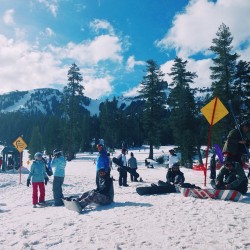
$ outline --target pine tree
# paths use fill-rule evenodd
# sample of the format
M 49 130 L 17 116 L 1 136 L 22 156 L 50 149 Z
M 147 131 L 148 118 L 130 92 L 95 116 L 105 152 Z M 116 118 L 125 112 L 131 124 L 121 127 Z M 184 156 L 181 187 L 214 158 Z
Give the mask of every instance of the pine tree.
M 196 127 L 196 121 L 195 114 L 196 110 L 195 106 L 194 95 L 191 90 L 189 84 L 193 83 L 193 79 L 198 76 L 194 73 L 193 73 L 186 70 L 187 61 L 184 61 L 180 58 L 176 57 L 173 65 L 169 74 L 172 78 L 172 82 L 168 86 L 172 86 L 172 90 L 169 96 L 168 101 L 171 110 L 171 114 L 169 120 L 173 133 L 175 145 L 177 145 L 180 149 L 181 154 L 182 158 L 182 164 L 192 163 L 192 158 L 194 153 L 195 143 L 195 136 L 197 132 Z
M 165 108 L 166 102 L 166 94 L 165 90 L 167 89 L 167 82 L 163 80 L 164 75 L 159 68 L 156 62 L 152 60 L 148 60 L 146 68 L 146 74 L 143 78 L 143 80 L 141 83 L 140 97 L 145 101 L 144 107 L 143 120 L 143 125 L 146 137 L 146 141 L 147 141 L 150 147 L 149 158 L 153 160 L 153 146 L 159 146 L 160 142 L 160 138 L 162 130 L 163 120 L 163 116 Z
M 219 28 L 218 32 L 216 33 L 217 37 L 212 40 L 213 45 L 209 49 L 214 53 L 215 57 L 212 59 L 214 66 L 210 67 L 211 71 L 212 87 L 214 96 L 219 97 L 222 102 L 227 101 L 232 98 L 232 94 L 231 89 L 233 85 L 235 80 L 236 66 L 236 61 L 239 56 L 235 53 L 232 53 L 232 45 L 233 38 L 229 29 L 224 23 Z
M 64 142 L 65 140 L 64 149 L 68 155 L 69 159 L 73 159 L 80 146 L 80 122 L 82 106 L 83 96 L 84 96 L 83 92 L 84 88 L 81 84 L 83 79 L 79 69 L 77 65 L 73 63 L 68 72 L 68 84 L 64 87 L 63 94 L 63 103 L 64 111 L 66 115 L 66 123 L 64 133 Z
M 216 34 L 217 37 L 212 40 L 213 45 L 209 48 L 214 54 L 214 58 L 212 58 L 213 64 L 210 68 L 211 72 L 210 78 L 212 79 L 212 85 L 213 97 L 218 97 L 227 108 L 228 106 L 228 101 L 233 99 L 233 90 L 235 81 L 236 73 L 236 61 L 239 56 L 231 51 L 233 50 L 232 44 L 233 38 L 229 28 L 223 22 L 219 28 Z M 213 126 L 213 131 L 212 140 L 216 143 L 220 145 L 224 144 L 223 139 L 232 127 L 234 123 L 232 117 L 229 115 Z M 236 105 L 234 102 L 233 104 L 234 108 Z
M 235 112 L 241 115 L 240 119 L 241 121 L 245 118 L 242 118 L 250 115 L 250 62 L 248 62 L 240 60 L 237 65 L 236 68 L 236 78 L 234 88 L 232 89 L 233 97 L 233 103 L 235 103 Z
M 34 156 L 36 152 L 43 152 L 44 148 L 43 147 L 42 138 L 42 134 L 41 136 L 40 130 L 38 126 L 35 126 L 32 131 L 31 139 L 28 145 L 30 157 L 32 159 Z

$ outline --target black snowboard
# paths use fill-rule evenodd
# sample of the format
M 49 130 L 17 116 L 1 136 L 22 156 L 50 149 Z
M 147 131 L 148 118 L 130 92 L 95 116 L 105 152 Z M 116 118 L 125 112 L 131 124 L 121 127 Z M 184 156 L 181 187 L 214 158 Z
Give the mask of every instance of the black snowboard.
M 162 194 L 171 193 L 175 193 L 176 191 L 174 186 L 159 186 L 155 185 L 155 186 L 142 187 L 138 187 L 136 188 L 136 192 L 140 195 L 145 195 Z
M 120 167 L 125 170 L 136 178 L 140 177 L 138 176 L 140 175 L 136 172 L 133 172 L 133 169 L 131 172 L 131 168 L 124 166 L 122 166 L 121 161 L 115 157 L 114 156 L 112 160 L 113 162 L 114 163 Z

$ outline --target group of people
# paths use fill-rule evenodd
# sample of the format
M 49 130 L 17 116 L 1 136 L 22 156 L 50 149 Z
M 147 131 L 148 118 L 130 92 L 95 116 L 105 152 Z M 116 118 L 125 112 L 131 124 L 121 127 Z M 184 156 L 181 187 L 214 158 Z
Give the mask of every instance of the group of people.
M 250 120 L 243 122 L 240 126 L 240 130 L 237 129 L 230 131 L 223 149 L 224 160 L 223 161 L 223 165 L 215 179 L 215 175 L 210 183 L 218 189 L 229 189 L 236 190 L 244 194 L 248 191 L 248 180 L 243 167 L 243 163 L 241 159 L 242 155 L 246 152 L 248 140 L 243 138 L 250 129 Z M 81 197 L 77 198 L 82 208 L 93 202 L 99 204 L 104 205 L 112 203 L 114 198 L 113 178 L 110 174 L 112 167 L 112 160 L 102 144 L 97 144 L 98 156 L 96 160 L 96 189 L 84 193 Z M 38 152 L 35 155 L 27 181 L 27 186 L 31 185 L 31 178 L 32 180 L 32 202 L 35 208 L 37 204 L 45 202 L 45 187 L 49 179 L 48 175 L 46 172 L 46 163 L 44 162 L 42 153 Z M 63 198 L 62 187 L 64 181 L 66 161 L 60 150 L 54 150 L 53 154 L 53 158 L 51 162 L 51 166 L 54 170 L 53 188 L 54 206 L 62 206 L 64 197 Z M 119 186 L 127 187 L 127 172 L 126 167 L 130 168 L 130 178 L 132 182 L 136 182 L 139 180 L 135 177 L 137 173 L 137 161 L 132 152 L 130 153 L 130 157 L 127 161 L 126 156 L 128 152 L 126 148 L 123 148 L 119 157 L 121 161 L 121 165 L 117 168 L 119 172 Z M 166 182 L 160 181 L 157 183 L 160 185 L 170 185 L 174 187 L 176 185 L 184 185 L 185 179 L 184 174 L 180 170 L 179 160 L 174 149 L 170 149 L 169 166 L 166 176 Z M 215 161 L 215 153 L 211 159 Z M 41 195 L 38 198 L 38 189 Z
M 34 160 L 31 165 L 30 172 L 27 179 L 27 184 L 28 188 L 32 182 L 32 201 L 33 207 L 37 207 L 37 205 L 43 205 L 45 202 L 45 185 L 47 185 L 49 178 L 46 169 L 48 167 L 43 157 L 43 153 L 37 152 L 34 156 Z M 64 205 L 62 200 L 63 198 L 62 186 L 64 181 L 65 173 L 66 161 L 61 151 L 56 148 L 53 152 L 53 158 L 51 162 L 51 166 L 53 169 L 53 173 L 54 177 L 52 187 L 53 185 L 53 192 L 54 202 L 53 206 L 62 206 Z
M 211 184 L 220 189 L 229 189 L 236 190 L 244 194 L 248 191 L 248 179 L 250 176 L 250 168 L 247 177 L 244 170 L 244 162 L 242 159 L 245 154 L 249 155 L 249 149 L 248 149 L 250 142 L 247 138 L 247 134 L 250 130 L 250 120 L 246 120 L 241 123 L 239 127 L 237 127 L 229 132 L 222 151 L 223 155 L 223 165 L 215 179 L 215 170 L 212 177 L 213 177 Z

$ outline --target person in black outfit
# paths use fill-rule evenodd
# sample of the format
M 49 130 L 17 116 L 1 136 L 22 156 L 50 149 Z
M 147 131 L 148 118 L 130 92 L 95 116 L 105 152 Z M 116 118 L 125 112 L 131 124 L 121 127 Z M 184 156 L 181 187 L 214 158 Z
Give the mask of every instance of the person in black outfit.
M 168 183 L 173 184 L 180 184 L 184 183 L 185 179 L 183 172 L 181 172 L 179 167 L 179 163 L 174 163 L 171 169 L 170 167 L 166 175 L 166 179 Z
M 112 203 L 114 199 L 114 194 L 113 181 L 109 174 L 104 170 L 106 169 L 101 168 L 98 172 L 99 176 L 97 186 L 97 188 L 93 190 L 88 191 L 82 194 L 82 196 L 74 200 L 78 201 L 82 208 L 86 207 L 88 204 L 93 203 L 100 205 L 107 205 Z

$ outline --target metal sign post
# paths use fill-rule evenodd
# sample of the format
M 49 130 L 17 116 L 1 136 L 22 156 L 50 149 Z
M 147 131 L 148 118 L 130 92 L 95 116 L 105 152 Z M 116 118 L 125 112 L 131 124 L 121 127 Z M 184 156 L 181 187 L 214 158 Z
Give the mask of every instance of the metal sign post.
M 22 153 L 23 151 L 27 146 L 26 142 L 24 141 L 22 137 L 18 137 L 13 143 L 14 147 L 20 152 L 20 156 L 19 169 L 20 173 L 19 184 L 21 184 L 21 175 L 22 159 Z

